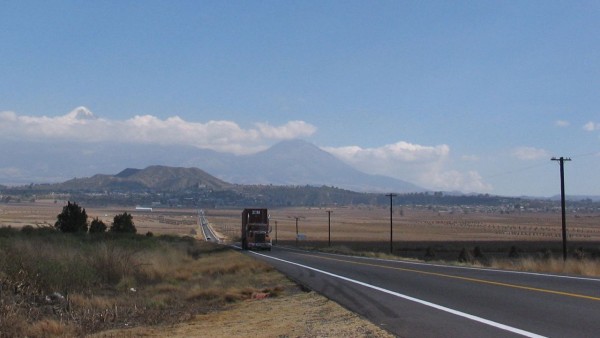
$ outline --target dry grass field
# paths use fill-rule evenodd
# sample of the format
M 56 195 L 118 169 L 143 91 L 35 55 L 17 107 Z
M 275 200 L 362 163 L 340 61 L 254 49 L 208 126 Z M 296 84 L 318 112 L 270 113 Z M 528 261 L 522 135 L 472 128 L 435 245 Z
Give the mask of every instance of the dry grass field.
M 28 285 L 22 292 L 7 298 L 0 292 L 0 336 L 6 335 L 65 336 L 96 333 L 100 336 L 189 336 L 201 331 L 209 336 L 237 336 L 245 325 L 239 315 L 255 308 L 254 302 L 265 302 L 255 314 L 274 319 L 263 323 L 274 336 L 345 336 L 386 337 L 387 333 L 314 293 L 306 294 L 271 268 L 230 250 L 192 240 L 152 239 L 128 241 L 121 241 L 114 237 L 107 243 L 90 239 L 53 236 L 42 233 L 23 234 L 10 241 L 6 240 L 0 250 L 14 255 L 13 259 L 0 259 L 0 263 L 9 267 L 16 262 L 21 262 L 22 270 L 0 271 L 0 284 Z M 389 255 L 390 216 L 388 207 L 358 207 L 331 208 L 331 249 L 328 244 L 328 208 L 292 208 L 270 209 L 272 235 L 277 244 L 383 257 L 407 257 L 430 260 L 455 261 L 464 247 L 471 252 L 483 251 L 485 256 L 474 257 L 469 263 L 501 268 L 598 276 L 600 272 L 598 260 L 600 249 L 600 214 L 569 215 L 567 220 L 570 255 L 575 258 L 564 263 L 561 258 L 561 226 L 559 213 L 531 213 L 445 212 L 426 208 L 396 207 L 393 216 L 393 255 Z M 197 223 L 197 209 L 155 209 L 151 212 L 127 208 L 85 208 L 90 219 L 97 217 L 109 225 L 115 215 L 125 212 L 131 213 L 139 234 L 189 235 L 201 239 Z M 0 204 L 0 228 L 51 227 L 66 201 L 43 200 L 29 203 Z M 241 209 L 205 209 L 206 218 L 226 243 L 239 241 Z M 68 301 L 59 304 L 40 302 L 40 297 L 63 289 L 69 296 Z M 79 272 L 68 274 L 71 283 L 60 274 L 40 274 L 48 265 Z M 521 258 L 507 258 L 512 247 L 517 247 Z M 81 255 L 81 243 L 86 243 L 87 255 Z M 296 244 L 296 220 L 301 240 Z M 105 272 L 92 274 L 91 267 Z M 298 321 L 299 312 L 304 320 Z
M 540 213 L 525 212 L 514 213 L 462 212 L 458 213 L 442 212 L 423 208 L 395 207 L 393 217 L 393 245 L 395 254 L 413 256 L 417 255 L 416 251 L 423 251 L 428 247 L 435 247 L 437 251 L 455 251 L 464 247 L 482 246 L 493 252 L 508 250 L 512 246 L 518 246 L 521 250 L 533 252 L 548 249 L 555 251 L 562 247 L 561 217 L 559 213 L 550 212 Z M 329 234 L 329 224 L 327 210 L 331 210 L 331 246 L 343 246 L 359 250 L 389 252 L 390 228 L 390 212 L 388 207 L 364 207 L 330 208 L 290 208 L 270 210 L 273 238 L 277 237 L 278 243 L 296 245 L 296 217 L 298 224 L 298 232 L 301 236 L 300 245 L 315 247 L 328 246 Z M 587 214 L 585 215 L 568 215 L 567 222 L 569 248 L 577 248 L 582 246 L 592 250 L 600 243 L 600 215 Z M 238 234 L 240 210 L 206 210 L 207 217 L 216 229 L 234 240 Z
M 491 255 L 498 255 L 514 246 L 525 252 L 535 252 L 549 250 L 558 254 L 562 247 L 561 220 L 560 214 L 555 212 L 530 212 L 496 213 L 472 211 L 450 212 L 406 206 L 395 206 L 393 217 L 393 254 L 419 258 L 427 248 L 434 248 L 443 259 L 453 259 L 456 251 L 464 247 L 479 246 L 486 249 Z M 296 217 L 302 247 L 328 247 L 329 233 L 327 210 L 331 210 L 331 246 L 363 251 L 389 252 L 390 230 L 390 207 L 355 206 L 328 209 L 322 208 L 290 208 L 270 209 L 272 236 L 278 244 L 296 245 Z M 114 215 L 124 212 L 132 213 L 138 233 L 193 235 L 197 232 L 197 209 L 155 209 L 151 212 L 128 208 L 112 207 L 108 208 L 85 208 L 90 219 L 97 217 L 110 226 Z M 41 200 L 33 203 L 0 204 L 0 226 L 22 227 L 26 225 L 36 226 L 52 226 L 66 201 Z M 600 214 L 568 214 L 567 227 L 569 250 L 574 251 L 580 246 L 594 253 L 600 242 Z M 241 208 L 231 209 L 206 209 L 205 213 L 213 228 L 220 233 L 225 241 L 234 242 L 239 238 Z
M 152 236 L 63 234 L 45 229 L 53 223 L 63 204 L 50 201 L 0 206 L 0 337 L 27 336 L 43 337 L 92 335 L 100 337 L 144 336 L 148 337 L 231 336 L 245 333 L 258 322 L 265 337 L 297 336 L 329 336 L 392 337 L 387 332 L 321 296 L 303 289 L 266 264 L 224 247 L 182 236 Z M 196 210 L 158 210 L 151 213 L 119 208 L 109 209 L 87 208 L 89 217 L 98 217 L 109 224 L 116 213 L 132 212 L 139 233 L 189 235 L 196 227 Z
M 155 209 L 151 212 L 128 207 L 121 208 L 117 206 L 108 208 L 89 208 L 84 205 L 80 205 L 86 209 L 89 221 L 96 217 L 101 220 L 109 227 L 112 222 L 115 215 L 125 212 L 132 214 L 135 225 L 139 234 L 144 234 L 148 232 L 155 234 L 191 235 L 198 229 L 197 224 L 197 210 L 191 209 Z M 39 200 L 35 202 L 21 203 L 0 204 L 0 227 L 5 227 L 10 226 L 16 228 L 20 228 L 27 225 L 35 227 L 44 226 L 53 226 L 56 221 L 57 216 L 62 210 L 67 201 Z

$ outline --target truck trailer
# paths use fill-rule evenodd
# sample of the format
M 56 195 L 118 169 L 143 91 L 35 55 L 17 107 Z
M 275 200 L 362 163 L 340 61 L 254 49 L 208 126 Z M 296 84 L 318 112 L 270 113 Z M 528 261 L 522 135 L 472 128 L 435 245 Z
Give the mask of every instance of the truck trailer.
M 269 224 L 269 217 L 267 209 L 244 209 L 242 213 L 242 227 L 241 231 L 242 245 L 242 250 L 255 249 L 266 249 L 270 251 L 272 247 L 272 242 L 270 236 L 271 230 Z

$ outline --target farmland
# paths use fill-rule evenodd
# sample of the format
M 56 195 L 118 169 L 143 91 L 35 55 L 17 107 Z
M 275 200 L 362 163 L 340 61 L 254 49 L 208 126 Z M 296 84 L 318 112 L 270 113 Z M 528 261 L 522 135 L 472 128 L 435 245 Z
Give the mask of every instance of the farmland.
M 187 322 L 176 327 L 179 336 L 185 336 L 200 330 L 218 335 L 228 335 L 218 323 L 236 320 L 236 312 L 250 306 L 257 296 L 268 294 L 273 316 L 285 316 L 275 321 L 282 325 L 277 332 L 310 335 L 327 327 L 331 335 L 348 335 L 349 331 L 337 331 L 351 324 L 365 329 L 364 321 L 314 294 L 304 294 L 292 283 L 265 265 L 256 265 L 244 256 L 210 243 L 199 242 L 181 236 L 190 236 L 202 239 L 197 223 L 198 210 L 181 208 L 142 210 L 131 207 L 86 207 L 89 218 L 99 218 L 109 225 L 115 215 L 124 212 L 131 213 L 139 235 L 151 233 L 156 236 L 140 236 L 122 241 L 116 236 L 105 236 L 106 244 L 91 236 L 62 236 L 55 232 L 21 232 L 14 229 L 51 227 L 66 201 L 38 200 L 34 202 L 0 203 L 0 229 L 4 229 L 4 251 L 20 259 L 5 259 L 6 273 L 0 283 L 19 285 L 26 279 L 28 287 L 25 291 L 2 300 L 7 305 L 2 310 L 6 321 L 0 320 L 0 328 L 16 335 L 83 334 L 134 326 L 133 335 L 165 335 L 166 325 Z M 599 275 L 597 260 L 600 240 L 600 212 L 570 212 L 567 219 L 570 256 L 593 259 L 571 259 L 568 264 L 562 264 L 560 212 L 507 210 L 470 207 L 395 206 L 393 210 L 393 256 L 442 261 L 456 261 L 462 249 L 485 251 L 485 260 L 480 257 L 474 263 L 503 268 L 587 275 Z M 271 234 L 276 244 L 344 253 L 390 257 L 390 207 L 355 206 L 330 208 L 269 208 L 272 230 Z M 238 242 L 241 208 L 229 209 L 204 209 L 205 216 L 226 244 Z M 70 296 L 66 302 L 54 304 L 54 315 L 47 313 L 48 304 L 39 301 L 39 294 L 53 294 L 57 289 Z M 330 319 L 314 327 L 297 321 L 297 313 L 309 314 L 308 321 L 318 320 L 325 311 Z M 56 271 L 77 271 L 67 275 L 38 273 L 46 266 L 58 267 Z M 195 320 L 196 315 L 219 318 L 214 327 L 206 327 L 204 320 Z M 518 247 L 522 260 L 507 259 L 512 247 Z M 372 326 L 363 336 L 386 336 Z M 329 215 L 331 211 L 331 247 L 329 243 Z M 13 262 L 20 262 L 20 270 L 11 268 Z M 109 331 L 108 335 L 123 335 L 122 331 Z M 66 322 L 61 319 L 66 313 L 71 317 Z M 344 326 L 334 325 L 339 321 L 345 322 Z M 259 278 L 263 272 L 269 277 Z M 296 223 L 299 235 L 296 241 Z
M 453 208 L 406 206 L 395 206 L 393 210 L 393 251 L 397 255 L 419 256 L 428 247 L 435 247 L 439 253 L 449 249 L 480 245 L 491 252 L 506 250 L 515 244 L 527 252 L 548 249 L 555 251 L 560 250 L 562 237 L 559 211 L 514 211 L 508 212 L 483 208 Z M 303 207 L 270 209 L 272 237 L 279 244 L 296 245 L 296 223 L 301 246 L 327 247 L 331 238 L 331 245 L 337 247 L 341 246 L 357 250 L 389 252 L 390 230 L 390 207 L 374 206 L 354 206 L 331 208 L 313 208 Z M 197 209 L 155 209 L 151 211 L 137 210 L 131 207 L 85 208 L 90 218 L 97 217 L 109 225 L 116 213 L 127 212 L 132 214 L 138 233 L 195 235 L 197 228 Z M 47 200 L 39 200 L 35 202 L 0 204 L 0 226 L 22 227 L 28 225 L 35 227 L 42 226 L 52 226 L 64 203 Z M 582 246 L 593 252 L 600 241 L 600 212 L 572 213 L 567 214 L 568 243 L 571 250 Z M 239 236 L 240 208 L 230 209 L 204 209 L 210 224 L 223 236 L 224 241 L 234 242 Z M 327 210 L 331 210 L 331 237 L 329 235 L 329 223 Z
M 552 211 L 529 212 L 490 212 L 486 209 L 478 210 L 474 208 L 470 210 L 451 211 L 425 207 L 401 206 L 393 210 L 393 251 L 395 255 L 417 258 L 422 258 L 429 246 L 438 252 L 438 258 L 454 260 L 462 248 L 482 247 L 492 255 L 501 256 L 508 254 L 511 246 L 516 246 L 521 250 L 532 253 L 550 250 L 557 255 L 562 248 L 562 238 L 560 213 Z M 390 252 L 390 212 L 389 207 L 362 206 L 342 208 L 287 208 L 270 210 L 271 217 L 272 235 L 281 244 L 296 245 L 296 217 L 298 223 L 299 245 L 306 247 L 325 248 L 329 246 L 329 223 L 327 210 L 331 210 L 331 246 L 361 251 Z M 569 214 L 567 218 L 567 235 L 570 251 L 582 247 L 591 252 L 595 252 L 600 242 L 600 213 L 587 213 L 583 214 Z M 238 227 L 239 210 L 207 210 L 206 215 L 216 229 L 232 238 L 237 235 Z

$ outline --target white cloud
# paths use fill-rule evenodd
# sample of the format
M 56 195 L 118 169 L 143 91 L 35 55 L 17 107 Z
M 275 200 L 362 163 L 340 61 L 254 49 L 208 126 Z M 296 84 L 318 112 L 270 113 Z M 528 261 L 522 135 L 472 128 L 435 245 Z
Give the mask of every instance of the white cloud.
M 292 139 L 296 138 L 300 136 L 308 136 L 314 134 L 317 128 L 303 121 L 290 121 L 284 125 L 276 127 L 270 125 L 266 123 L 257 123 L 255 124 L 258 129 L 266 138 L 279 139 Z
M 531 147 L 522 146 L 524 147 L 519 147 L 514 149 L 512 153 L 513 156 L 521 160 L 535 160 L 544 158 L 548 158 L 550 157 L 549 153 L 545 150 Z
M 412 182 L 428 189 L 437 190 L 456 190 L 468 192 L 486 192 L 491 191 L 492 187 L 483 181 L 480 175 L 474 171 L 463 172 L 447 169 L 450 150 L 449 145 L 425 146 L 402 141 L 376 148 L 362 148 L 358 146 L 336 147 L 323 147 L 323 150 L 327 151 L 347 163 L 362 171 L 374 174 L 384 175 Z
M 163 119 L 150 115 L 138 115 L 125 120 L 111 120 L 98 117 L 84 107 L 80 107 L 62 116 L 53 117 L 43 116 L 21 116 L 13 112 L 0 112 L 0 139 L 21 139 L 45 141 L 101 142 L 173 145 L 185 145 L 238 154 L 248 154 L 263 150 L 276 141 L 309 136 L 316 132 L 316 127 L 303 121 L 291 121 L 278 126 L 259 121 L 249 128 L 242 128 L 237 123 L 225 120 L 202 122 L 190 122 L 176 116 Z M 476 171 L 461 172 L 448 168 L 450 147 L 445 144 L 432 146 L 420 145 L 402 141 L 375 148 L 362 148 L 358 146 L 336 147 L 327 147 L 323 149 L 358 169 L 368 173 L 385 175 L 405 180 L 433 190 L 458 190 L 468 192 L 488 192 L 492 187 L 485 183 Z M 11 168 L 4 168 L 2 175 L 19 175 Z M 466 156 L 470 161 L 477 161 L 475 156 Z
M 566 127 L 570 126 L 570 122 L 568 121 L 562 120 L 558 120 L 556 121 L 555 122 L 555 126 L 560 127 Z
M 378 148 L 361 148 L 357 146 L 350 146 L 337 148 L 329 147 L 322 148 L 325 150 L 348 162 L 358 163 L 372 160 L 379 161 L 389 161 L 393 160 L 407 162 L 417 162 L 434 160 L 438 158 L 447 156 L 449 152 L 449 147 L 445 144 L 432 147 L 413 144 L 402 141 L 394 144 L 388 145 Z
M 19 178 L 23 176 L 22 172 L 19 168 L 13 167 L 0 167 L 0 178 Z
M 19 116 L 13 112 L 0 112 L 0 137 L 16 139 L 53 140 L 66 140 L 78 142 L 119 142 L 149 144 L 174 145 L 188 145 L 238 154 L 251 153 L 265 149 L 272 141 L 291 139 L 313 135 L 317 128 L 303 121 L 292 121 L 280 126 L 273 126 L 267 123 L 256 123 L 254 128 L 244 129 L 234 122 L 230 121 L 210 121 L 203 123 L 186 121 L 176 115 L 163 120 L 151 115 L 139 115 L 126 120 L 109 120 L 97 117 L 84 107 L 80 107 L 65 115 L 56 117 Z
M 462 155 L 461 158 L 462 160 L 467 161 L 476 162 L 480 160 L 479 156 L 475 155 Z
M 591 121 L 587 123 L 583 126 L 583 128 L 585 131 L 589 131 L 591 132 L 596 130 L 600 130 L 600 123 L 595 123 Z
M 427 177 L 433 180 L 432 183 L 441 190 L 446 190 L 451 191 L 456 190 L 469 193 L 478 192 L 480 193 L 485 192 L 489 192 L 494 188 L 489 184 L 484 182 L 484 181 L 480 174 L 476 171 L 467 171 L 465 174 L 455 170 L 440 172 L 434 171 Z

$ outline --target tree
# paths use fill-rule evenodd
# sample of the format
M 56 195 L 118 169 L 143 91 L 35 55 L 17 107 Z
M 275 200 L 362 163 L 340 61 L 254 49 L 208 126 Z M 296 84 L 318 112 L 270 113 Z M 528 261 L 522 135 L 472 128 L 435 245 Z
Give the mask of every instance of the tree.
M 107 227 L 105 223 L 101 220 L 97 219 L 99 218 L 97 217 L 92 220 L 92 221 L 89 228 L 89 232 L 93 234 L 94 233 L 103 233 L 106 231 Z
M 62 212 L 57 216 L 57 220 L 54 226 L 59 230 L 63 232 L 75 233 L 76 232 L 87 232 L 88 225 L 87 220 L 87 215 L 85 209 L 81 207 L 76 203 L 72 203 L 69 201 L 67 205 L 63 207 Z
M 123 214 L 119 214 L 115 216 L 112 224 L 110 230 L 111 232 L 126 233 L 136 233 L 137 231 L 134 224 L 132 219 L 132 215 L 125 212 Z

